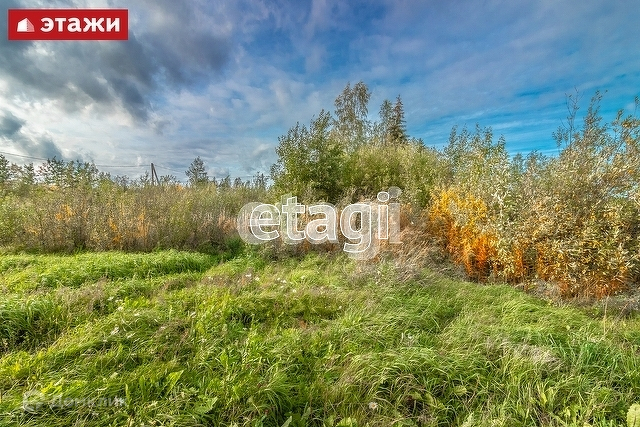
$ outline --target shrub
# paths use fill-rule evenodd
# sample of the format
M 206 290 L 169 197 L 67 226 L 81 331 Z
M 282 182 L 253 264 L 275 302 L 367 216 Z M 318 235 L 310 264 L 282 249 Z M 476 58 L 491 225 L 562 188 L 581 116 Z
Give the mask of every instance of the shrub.
M 448 174 L 442 190 L 435 195 L 428 210 L 429 231 L 456 261 L 464 265 L 470 277 L 485 280 L 490 270 L 496 277 L 509 281 L 520 281 L 536 277 L 557 283 L 562 296 L 590 296 L 601 297 L 621 291 L 637 283 L 640 264 L 640 195 L 639 191 L 640 149 L 640 120 L 619 112 L 611 127 L 603 124 L 599 112 L 600 94 L 595 95 L 580 128 L 574 126 L 576 105 L 572 111 L 567 129 L 561 128 L 555 135 L 563 149 L 558 157 L 548 158 L 533 153 L 525 159 L 520 156 L 510 159 L 506 154 L 503 140 L 494 145 L 490 130 L 476 129 L 475 133 L 452 131 L 449 145 L 443 152 Z

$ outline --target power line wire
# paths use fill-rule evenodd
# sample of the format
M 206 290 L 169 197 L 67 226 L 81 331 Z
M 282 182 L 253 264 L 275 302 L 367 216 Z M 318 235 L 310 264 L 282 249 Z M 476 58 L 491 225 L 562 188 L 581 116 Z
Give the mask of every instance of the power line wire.
M 146 165 L 111 165 L 95 164 L 94 162 L 94 166 L 102 168 L 141 168 L 146 169 Z M 37 160 L 46 161 L 50 160 L 50 159 L 33 156 L 17 154 L 1 151 L 0 150 L 0 154 L 5 154 L 11 156 L 30 159 Z M 155 167 L 179 174 L 184 174 L 184 171 L 179 171 L 162 165 L 154 164 Z M 241 175 L 235 177 L 244 178 L 250 178 L 256 175 Z
M 37 160 L 41 160 L 45 161 L 50 159 L 48 159 L 31 156 L 12 153 L 0 151 L 0 154 L 4 154 L 16 157 L 32 159 Z
M 146 168 L 146 165 L 106 165 L 95 164 L 93 165 L 97 167 L 110 168 Z
M 157 168 L 163 169 L 176 173 L 181 174 L 186 173 L 183 171 L 179 171 L 166 167 L 162 165 L 159 165 L 154 163 L 154 166 Z
M 36 160 L 47 161 L 52 159 L 46 158 L 36 157 L 34 156 L 24 155 L 0 151 L 0 154 L 3 154 L 16 157 Z M 113 168 L 145 168 L 145 165 L 109 165 L 95 164 L 94 162 L 94 166 L 98 167 Z

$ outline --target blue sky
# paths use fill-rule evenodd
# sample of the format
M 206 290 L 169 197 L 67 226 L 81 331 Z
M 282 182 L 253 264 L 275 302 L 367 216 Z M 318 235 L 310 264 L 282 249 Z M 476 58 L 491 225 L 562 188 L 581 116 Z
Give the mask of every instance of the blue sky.
M 130 9 L 130 39 L 126 42 L 11 42 L 6 39 L 6 13 L 0 27 L 0 152 L 17 164 L 49 157 L 93 161 L 112 174 L 140 175 L 154 162 L 160 174 L 172 174 L 185 181 L 184 171 L 197 155 L 205 159 L 210 175 L 248 178 L 258 172 L 267 172 L 274 161 L 277 138 L 298 122 L 306 123 L 323 108 L 333 111 L 333 101 L 348 82 L 364 81 L 371 90 L 370 117 L 375 120 L 381 101 L 402 95 L 408 133 L 431 146 L 442 147 L 453 126 L 491 126 L 496 136 L 504 135 L 510 153 L 538 150 L 551 155 L 558 151 L 551 135 L 567 116 L 566 95 L 579 91 L 583 113 L 596 90 L 606 91 L 601 105 L 604 118 L 610 122 L 619 108 L 634 112 L 634 98 L 640 94 L 640 8 L 637 1 L 370 1 L 176 1 L 166 0 L 60 1 L 0 0 L 4 8 L 35 7 L 116 7 Z

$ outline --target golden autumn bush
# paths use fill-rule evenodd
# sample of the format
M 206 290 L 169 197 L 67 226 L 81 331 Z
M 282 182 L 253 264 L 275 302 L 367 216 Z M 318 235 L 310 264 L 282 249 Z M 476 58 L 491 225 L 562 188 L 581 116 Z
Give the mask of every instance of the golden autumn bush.
M 496 255 L 496 238 L 489 229 L 489 218 L 487 208 L 484 202 L 470 194 L 462 192 L 459 188 L 453 187 L 439 191 L 427 213 L 427 231 L 439 238 L 440 243 L 453 258 L 455 262 L 463 265 L 469 277 L 482 281 L 486 280 L 489 276 L 491 268 L 495 267 Z
M 583 296 L 603 297 L 637 286 L 640 266 L 639 141 L 640 120 L 620 113 L 611 125 L 603 124 L 598 107 L 600 96 L 596 94 L 580 128 L 575 125 L 576 105 L 566 127 L 558 130 L 556 137 L 563 150 L 558 157 L 547 158 L 535 153 L 525 158 L 507 156 L 502 142 L 493 143 L 490 131 L 452 133 L 450 144 L 444 151 L 444 161 L 449 164 L 450 180 L 433 199 L 427 213 L 429 227 L 427 231 L 459 263 L 464 265 L 469 277 L 484 281 L 491 274 L 498 279 L 512 282 L 533 279 L 542 279 L 556 284 L 564 297 Z

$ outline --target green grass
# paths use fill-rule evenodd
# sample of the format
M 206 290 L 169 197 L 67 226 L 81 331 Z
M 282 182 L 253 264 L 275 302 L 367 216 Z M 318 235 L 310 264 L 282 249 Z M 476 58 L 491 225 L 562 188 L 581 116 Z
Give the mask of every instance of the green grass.
M 33 426 L 394 426 L 528 426 L 532 425 L 603 426 L 626 425 L 629 408 L 640 401 L 640 318 L 598 315 L 578 308 L 555 306 L 504 285 L 484 286 L 456 281 L 427 271 L 411 281 L 400 282 L 389 264 L 359 266 L 345 258 L 316 256 L 273 262 L 251 253 L 223 263 L 210 255 L 169 251 L 148 254 L 86 253 L 73 256 L 33 255 L 1 255 L 0 265 L 0 425 Z

